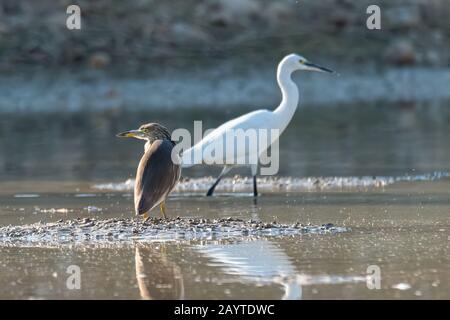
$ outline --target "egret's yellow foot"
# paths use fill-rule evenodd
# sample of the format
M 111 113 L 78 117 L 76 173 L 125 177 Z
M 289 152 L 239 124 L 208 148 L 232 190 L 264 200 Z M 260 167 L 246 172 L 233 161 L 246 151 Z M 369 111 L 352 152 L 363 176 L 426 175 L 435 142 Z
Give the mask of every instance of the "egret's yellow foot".
M 144 219 L 144 223 L 147 222 L 150 217 L 151 216 L 147 213 L 145 213 L 142 215 Z
M 166 207 L 165 206 L 165 202 L 163 202 L 165 201 L 161 202 L 160 206 L 160 210 L 162 215 L 164 219 L 166 219 L 166 215 L 165 211 Z

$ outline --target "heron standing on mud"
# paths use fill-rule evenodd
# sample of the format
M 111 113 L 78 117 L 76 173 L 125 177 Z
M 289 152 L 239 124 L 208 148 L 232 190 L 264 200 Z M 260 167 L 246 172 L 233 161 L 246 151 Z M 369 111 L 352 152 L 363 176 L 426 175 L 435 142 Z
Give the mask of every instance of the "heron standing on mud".
M 136 130 L 131 130 L 117 134 L 117 137 L 129 137 L 146 140 L 145 151 L 141 159 L 137 169 L 134 192 L 134 199 L 136 215 L 143 215 L 146 220 L 149 218 L 148 212 L 159 205 L 163 217 L 166 218 L 165 209 L 165 200 L 170 192 L 171 192 L 180 178 L 181 166 L 172 161 L 172 150 L 175 144 L 171 139 L 169 131 L 163 126 L 156 123 L 149 123 L 141 126 Z

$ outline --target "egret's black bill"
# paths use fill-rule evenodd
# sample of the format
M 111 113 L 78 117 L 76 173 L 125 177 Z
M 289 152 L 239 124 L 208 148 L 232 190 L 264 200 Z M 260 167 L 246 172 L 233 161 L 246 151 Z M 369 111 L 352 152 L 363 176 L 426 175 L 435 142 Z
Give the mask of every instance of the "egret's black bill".
M 313 68 L 317 70 L 318 71 L 320 71 L 330 73 L 336 73 L 336 72 L 332 70 L 318 65 L 313 63 L 307 62 L 305 62 L 305 65 L 311 68 Z

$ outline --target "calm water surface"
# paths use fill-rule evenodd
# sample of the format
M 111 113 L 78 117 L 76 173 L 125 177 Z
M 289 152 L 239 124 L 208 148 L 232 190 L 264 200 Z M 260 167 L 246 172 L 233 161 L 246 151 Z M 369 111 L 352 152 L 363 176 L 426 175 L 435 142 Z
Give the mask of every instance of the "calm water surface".
M 227 217 L 319 225 L 327 223 L 348 227 L 350 232 L 323 235 L 313 234 L 291 237 L 253 237 L 136 243 L 22 245 L 0 244 L 0 298 L 39 299 L 43 298 L 198 299 L 234 298 L 277 299 L 368 298 L 415 298 L 419 299 L 450 298 L 450 179 L 401 182 L 380 188 L 294 192 L 268 192 L 261 195 L 256 203 L 246 194 L 218 193 L 217 197 L 209 198 L 193 193 L 173 194 L 168 203 L 169 215 L 184 217 Z M 118 111 L 92 114 L 4 115 L 0 120 L 0 225 L 30 224 L 39 221 L 47 222 L 78 217 L 130 217 L 133 213 L 131 192 L 100 191 L 91 187 L 97 182 L 121 182 L 133 176 L 143 147 L 139 142 L 114 139 L 115 132 L 136 127 L 144 121 L 159 121 L 173 128 L 184 125 L 191 129 L 193 120 L 206 118 L 201 112 L 186 115 L 157 113 L 127 114 Z M 445 107 L 402 104 L 388 107 L 361 106 L 299 110 L 281 142 L 281 175 L 294 177 L 315 176 L 399 176 L 434 172 L 450 172 L 449 126 L 450 114 Z M 68 290 L 66 268 L 75 264 L 81 268 L 81 290 Z M 367 267 L 377 265 L 381 273 L 381 290 L 369 290 L 366 283 Z M 244 110 L 207 114 L 205 127 L 212 127 Z M 218 173 L 218 168 L 195 168 L 183 172 L 184 176 L 199 177 Z

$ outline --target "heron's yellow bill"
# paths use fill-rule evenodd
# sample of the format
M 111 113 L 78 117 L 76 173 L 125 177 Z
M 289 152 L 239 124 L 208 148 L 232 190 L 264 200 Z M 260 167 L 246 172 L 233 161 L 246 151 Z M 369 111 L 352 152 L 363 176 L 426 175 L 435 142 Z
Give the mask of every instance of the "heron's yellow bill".
M 129 130 L 131 131 L 127 131 L 119 133 L 116 135 L 117 137 L 126 138 L 138 138 L 142 137 L 143 133 L 142 131 L 138 130 Z

